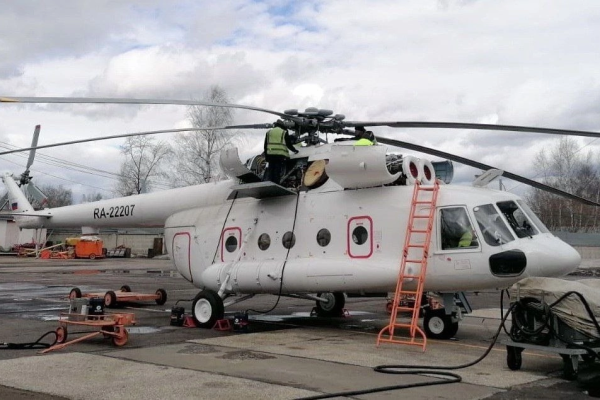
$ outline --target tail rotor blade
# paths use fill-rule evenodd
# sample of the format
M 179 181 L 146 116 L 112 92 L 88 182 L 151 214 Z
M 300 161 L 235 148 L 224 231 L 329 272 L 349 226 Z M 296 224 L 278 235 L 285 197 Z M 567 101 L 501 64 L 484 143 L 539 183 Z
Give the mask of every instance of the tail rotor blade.
M 27 162 L 26 169 L 26 173 L 28 173 L 34 159 L 38 141 L 39 136 L 41 127 L 40 125 L 36 125 L 31 145 L 31 149 L 29 157 Z

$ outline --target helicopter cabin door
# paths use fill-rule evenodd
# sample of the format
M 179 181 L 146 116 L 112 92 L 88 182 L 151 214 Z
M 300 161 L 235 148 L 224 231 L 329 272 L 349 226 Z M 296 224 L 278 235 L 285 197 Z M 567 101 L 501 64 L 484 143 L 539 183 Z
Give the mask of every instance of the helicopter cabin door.
M 350 218 L 348 221 L 347 238 L 347 252 L 350 258 L 369 258 L 373 253 L 373 222 L 370 216 L 357 216 Z
M 190 232 L 179 232 L 174 235 L 172 248 L 173 258 L 176 268 L 188 281 L 192 282 L 190 255 L 191 247 L 191 237 Z M 188 229 L 194 229 L 192 226 Z
M 242 232 L 241 228 L 237 227 L 228 227 L 223 230 L 221 238 L 220 254 L 221 262 L 232 262 L 236 260 L 239 250 L 242 244 Z

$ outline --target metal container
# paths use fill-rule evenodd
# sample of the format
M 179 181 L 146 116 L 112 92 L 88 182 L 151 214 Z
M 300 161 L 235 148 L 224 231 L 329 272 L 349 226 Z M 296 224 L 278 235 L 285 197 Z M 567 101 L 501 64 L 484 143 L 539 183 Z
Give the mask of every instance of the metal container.
M 94 297 L 96 298 L 90 298 L 89 300 L 89 304 L 88 315 L 104 315 L 104 299 L 99 297 Z

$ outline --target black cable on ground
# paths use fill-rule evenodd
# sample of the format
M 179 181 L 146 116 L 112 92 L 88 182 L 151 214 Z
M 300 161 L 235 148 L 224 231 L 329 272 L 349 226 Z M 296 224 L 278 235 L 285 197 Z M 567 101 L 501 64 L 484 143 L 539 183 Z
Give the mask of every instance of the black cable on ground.
M 492 339 L 492 341 L 486 350 L 480 357 L 473 361 L 465 364 L 454 366 L 407 365 L 399 364 L 381 365 L 374 367 L 374 371 L 383 373 L 405 375 L 436 375 L 442 377 L 448 377 L 451 379 L 442 378 L 442 380 L 407 384 L 396 385 L 353 391 L 341 392 L 304 397 L 297 400 L 313 400 L 353 396 L 386 391 L 403 389 L 417 387 L 441 385 L 461 382 L 462 378 L 460 375 L 446 371 L 462 369 L 472 366 L 480 362 L 490 353 L 498 338 L 504 326 L 506 320 L 515 307 L 515 303 L 513 303 L 504 315 L 497 330 Z
M 56 344 L 58 338 L 55 330 L 49 331 L 44 334 L 38 339 L 34 342 L 16 343 L 0 343 L 0 350 L 16 350 L 27 349 L 44 348 L 48 348 Z M 56 339 L 50 344 L 41 342 L 45 337 L 50 334 L 54 334 Z

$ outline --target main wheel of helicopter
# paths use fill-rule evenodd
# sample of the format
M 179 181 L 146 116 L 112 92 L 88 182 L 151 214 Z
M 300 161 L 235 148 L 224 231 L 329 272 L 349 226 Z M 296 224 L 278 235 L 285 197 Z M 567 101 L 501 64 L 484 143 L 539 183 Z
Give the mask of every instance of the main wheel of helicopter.
M 345 296 L 343 292 L 327 292 L 323 293 L 317 293 L 317 296 L 326 300 L 327 301 L 316 301 L 316 311 L 318 316 L 323 317 L 332 317 L 339 316 L 343 315 L 343 312 L 345 304 Z
M 197 294 L 192 303 L 192 313 L 197 326 L 203 328 L 211 329 L 219 319 L 223 319 L 224 315 L 224 305 L 222 300 L 218 294 L 211 290 L 203 290 Z

